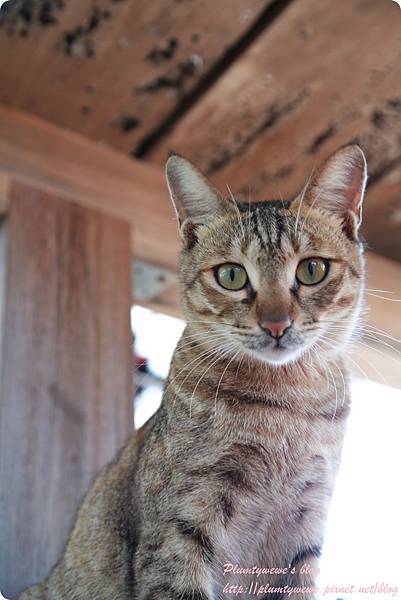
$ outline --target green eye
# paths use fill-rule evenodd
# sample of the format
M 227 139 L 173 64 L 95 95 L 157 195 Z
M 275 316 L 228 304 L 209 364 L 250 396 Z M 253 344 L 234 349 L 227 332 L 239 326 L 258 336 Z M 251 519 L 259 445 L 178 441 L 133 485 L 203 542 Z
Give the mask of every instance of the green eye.
M 304 285 L 314 285 L 320 283 L 326 276 L 328 272 L 329 268 L 329 261 L 325 259 L 319 258 L 310 258 L 312 259 L 307 259 L 300 262 L 297 268 L 296 275 L 298 282 Z
M 236 291 L 240 290 L 245 287 L 248 281 L 248 277 L 246 271 L 242 266 L 234 264 L 228 263 L 220 266 L 216 268 L 215 273 L 216 278 L 218 283 L 224 288 L 229 290 Z

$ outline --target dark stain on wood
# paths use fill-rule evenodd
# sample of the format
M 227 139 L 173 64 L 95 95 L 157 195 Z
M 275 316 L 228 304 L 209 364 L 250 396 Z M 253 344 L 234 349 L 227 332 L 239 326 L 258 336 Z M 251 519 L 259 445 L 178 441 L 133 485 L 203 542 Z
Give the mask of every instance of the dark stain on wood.
M 139 93 L 145 93 L 154 94 L 167 89 L 175 89 L 180 96 L 183 93 L 185 84 L 187 80 L 195 75 L 197 68 L 201 63 L 201 58 L 196 55 L 192 55 L 185 61 L 177 63 L 173 68 L 168 70 L 165 74 L 159 76 L 137 87 L 136 90 Z
M 7 2 L 0 7 L 0 26 L 6 26 L 8 35 L 16 33 L 23 37 L 28 36 L 32 27 L 36 24 L 46 27 L 50 25 L 54 25 L 58 23 L 57 12 L 64 8 L 64 0 L 14 0 L 14 2 Z
M 294 0 L 276 0 L 267 5 L 256 22 L 252 24 L 243 36 L 227 48 L 226 52 L 222 55 L 200 79 L 198 83 L 188 95 L 183 95 L 176 107 L 165 119 L 138 142 L 132 152 L 132 156 L 139 158 L 144 158 L 156 144 L 170 132 L 178 121 L 200 100 L 214 84 L 252 44 L 252 43 L 274 23 Z
M 134 116 L 126 116 L 121 118 L 120 124 L 121 130 L 125 133 L 127 133 L 138 127 L 140 124 L 140 120 Z
M 149 61 L 155 65 L 159 65 L 166 61 L 168 61 L 173 58 L 174 55 L 179 46 L 179 40 L 175 37 L 170 37 L 167 41 L 163 46 L 153 48 L 147 55 L 146 57 Z
M 63 37 L 63 47 L 65 55 L 70 56 L 76 56 L 89 58 L 93 58 L 95 55 L 95 46 L 91 37 L 93 33 L 103 22 L 111 17 L 111 12 L 108 10 L 101 10 L 97 7 L 93 7 L 85 23 L 80 25 L 69 31 L 64 32 Z
M 334 124 L 330 124 L 327 128 L 316 137 L 311 144 L 308 150 L 308 153 L 313 154 L 317 153 L 320 149 L 322 145 L 332 137 L 337 131 L 337 126 Z
M 111 125 L 114 127 L 118 127 L 122 133 L 128 133 L 134 130 L 140 126 L 141 122 L 135 115 L 128 115 L 124 116 L 118 115 L 113 118 Z
M 398 111 L 401 111 L 401 98 L 392 98 L 387 101 L 387 105 L 391 108 Z
M 237 131 L 237 140 L 239 141 L 235 147 L 231 149 L 227 148 L 223 148 L 220 152 L 220 156 L 215 157 L 210 161 L 206 171 L 208 175 L 210 175 L 225 167 L 230 161 L 239 157 L 245 153 L 250 145 L 254 143 L 258 138 L 268 130 L 274 127 L 281 119 L 295 110 L 309 94 L 309 90 L 305 88 L 295 95 L 295 97 L 281 105 L 274 103 L 267 109 L 266 116 L 260 125 L 241 138 Z
M 380 129 L 381 129 L 385 126 L 386 120 L 386 116 L 384 112 L 380 110 L 374 110 L 371 117 L 371 121 L 374 126 Z

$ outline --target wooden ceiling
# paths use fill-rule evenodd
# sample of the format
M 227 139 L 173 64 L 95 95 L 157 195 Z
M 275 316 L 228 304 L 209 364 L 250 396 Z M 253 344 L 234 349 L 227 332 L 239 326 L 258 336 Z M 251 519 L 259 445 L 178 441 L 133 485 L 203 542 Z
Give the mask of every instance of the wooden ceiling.
M 401 10 L 392 0 L 348 0 L 342 3 L 324 0 L 8 0 L 0 12 L 0 103 L 26 111 L 121 151 L 129 156 L 161 167 L 170 148 L 182 153 L 200 165 L 222 189 L 228 183 L 233 191 L 257 198 L 288 196 L 297 191 L 316 165 L 339 145 L 358 139 L 369 157 L 370 183 L 366 202 L 364 232 L 371 249 L 401 262 Z

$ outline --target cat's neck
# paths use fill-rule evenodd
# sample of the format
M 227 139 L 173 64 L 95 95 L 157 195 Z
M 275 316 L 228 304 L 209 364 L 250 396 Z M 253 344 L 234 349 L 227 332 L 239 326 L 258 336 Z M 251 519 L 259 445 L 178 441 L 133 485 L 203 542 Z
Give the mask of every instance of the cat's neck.
M 171 371 L 167 382 L 165 395 L 168 405 L 190 413 L 195 419 L 197 415 L 202 419 L 218 410 L 222 411 L 257 415 L 259 410 L 287 410 L 295 414 L 309 416 L 324 416 L 336 418 L 346 410 L 349 404 L 348 375 L 341 356 L 321 357 L 319 361 L 313 362 L 308 354 L 291 363 L 276 366 L 241 353 L 236 356 L 235 351 L 225 354 L 223 350 L 214 354 L 208 351 L 206 345 L 196 339 L 178 346 L 174 355 Z

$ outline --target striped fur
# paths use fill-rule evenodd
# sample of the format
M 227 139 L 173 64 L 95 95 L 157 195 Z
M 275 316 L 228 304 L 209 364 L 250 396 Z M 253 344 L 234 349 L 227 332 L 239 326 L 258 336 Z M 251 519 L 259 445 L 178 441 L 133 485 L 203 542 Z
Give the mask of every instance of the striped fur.
M 64 599 L 211 600 L 229 597 L 223 590 L 227 583 L 249 589 L 256 577 L 248 574 L 224 573 L 224 565 L 289 568 L 287 573 L 267 576 L 270 586 L 313 586 L 313 576 L 299 574 L 302 564 L 316 565 L 321 551 L 326 516 L 340 459 L 345 425 L 350 406 L 346 348 L 360 313 L 363 282 L 363 253 L 357 230 L 366 175 L 359 149 L 349 147 L 338 152 L 293 202 L 264 202 L 250 205 L 223 198 L 185 159 L 175 158 L 169 165 L 168 176 L 183 241 L 181 261 L 182 300 L 188 324 L 174 354 L 160 409 L 131 439 L 114 462 L 105 469 L 84 501 L 64 555 L 45 583 L 25 591 L 20 600 Z M 330 274 L 317 286 L 303 286 L 296 282 L 295 271 L 300 259 L 319 256 L 330 260 Z M 237 262 L 246 268 L 250 283 L 238 293 L 225 290 L 215 281 L 214 268 L 224 262 Z M 282 347 L 257 324 L 265 312 L 291 315 L 292 324 L 281 340 Z M 300 592 L 290 596 L 299 600 L 315 598 L 314 593 Z M 334 211 L 332 207 L 336 172 L 340 185 Z M 265 598 L 285 598 L 278 590 Z M 325 205 L 325 186 L 329 186 L 329 203 Z M 242 598 L 255 596 L 244 591 Z

